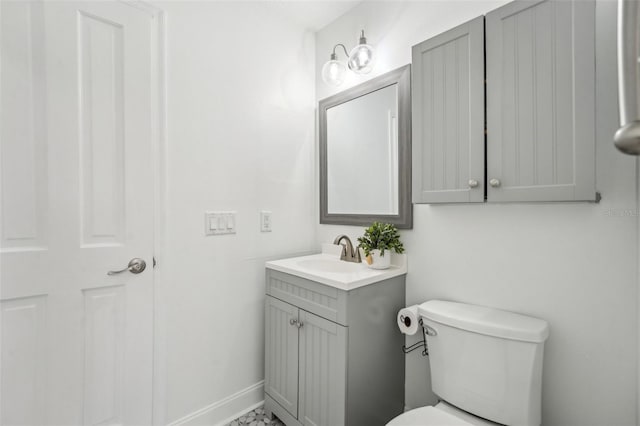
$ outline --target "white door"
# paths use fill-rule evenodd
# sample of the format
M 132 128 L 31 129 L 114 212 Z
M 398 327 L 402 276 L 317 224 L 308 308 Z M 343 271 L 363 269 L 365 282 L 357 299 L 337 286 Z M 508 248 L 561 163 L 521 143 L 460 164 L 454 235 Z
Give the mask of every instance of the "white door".
M 2 205 L 0 298 L 1 310 L 0 423 L 4 425 L 23 424 L 150 424 L 152 398 L 153 264 L 153 199 L 151 53 L 152 16 L 128 4 L 116 2 L 1 1 L 0 5 L 1 51 L 1 201 Z M 142 258 L 148 267 L 138 275 L 128 271 L 110 276 L 107 271 L 125 268 L 132 258 Z

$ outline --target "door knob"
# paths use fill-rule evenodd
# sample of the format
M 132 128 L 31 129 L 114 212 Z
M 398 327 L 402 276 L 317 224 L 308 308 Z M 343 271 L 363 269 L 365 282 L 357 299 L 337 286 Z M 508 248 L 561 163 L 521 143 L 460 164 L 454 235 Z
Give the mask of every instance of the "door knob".
M 475 188 L 479 186 L 479 182 L 475 179 L 470 179 L 468 182 L 468 186 L 471 188 Z
M 489 180 L 490 186 L 495 188 L 499 187 L 501 183 L 499 179 L 494 179 L 496 178 Z
M 108 271 L 106 275 L 114 275 L 128 271 L 134 274 L 138 274 L 144 271 L 146 267 L 146 262 L 142 259 L 138 258 L 134 258 L 128 263 L 127 267 L 121 270 L 112 271 Z

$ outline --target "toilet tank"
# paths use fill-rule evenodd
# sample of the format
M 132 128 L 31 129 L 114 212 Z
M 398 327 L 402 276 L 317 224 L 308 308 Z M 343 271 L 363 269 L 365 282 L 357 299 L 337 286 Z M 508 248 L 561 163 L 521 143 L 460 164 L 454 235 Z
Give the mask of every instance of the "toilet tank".
M 550 331 L 546 321 L 510 312 L 490 308 L 447 301 L 431 300 L 420 305 L 418 310 L 426 330 L 433 392 L 442 399 L 461 409 L 491 421 L 507 425 L 539 426 L 541 422 L 541 384 L 544 343 Z

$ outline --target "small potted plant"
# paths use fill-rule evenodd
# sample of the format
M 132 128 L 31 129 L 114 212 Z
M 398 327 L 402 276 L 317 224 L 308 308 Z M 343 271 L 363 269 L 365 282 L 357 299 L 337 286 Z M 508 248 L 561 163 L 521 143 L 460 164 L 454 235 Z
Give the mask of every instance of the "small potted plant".
M 389 251 L 393 250 L 397 253 L 404 253 L 404 247 L 400 240 L 400 236 L 398 230 L 394 225 L 385 223 L 375 222 L 368 228 L 366 228 L 363 236 L 358 238 L 358 247 L 363 249 L 365 256 L 365 260 L 369 267 L 376 269 L 385 269 L 390 267 L 390 260 L 391 256 Z

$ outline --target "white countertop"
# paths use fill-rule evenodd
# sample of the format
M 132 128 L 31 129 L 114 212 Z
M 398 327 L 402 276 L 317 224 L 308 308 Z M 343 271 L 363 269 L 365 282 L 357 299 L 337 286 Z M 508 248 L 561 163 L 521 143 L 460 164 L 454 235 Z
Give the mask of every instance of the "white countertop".
M 365 263 L 357 263 L 341 261 L 335 251 L 330 248 L 323 246 L 324 253 L 265 262 L 266 268 L 286 273 L 317 282 L 343 290 L 350 290 L 394 277 L 406 274 L 407 268 L 406 255 L 392 254 L 391 267 L 383 270 L 369 268 Z

